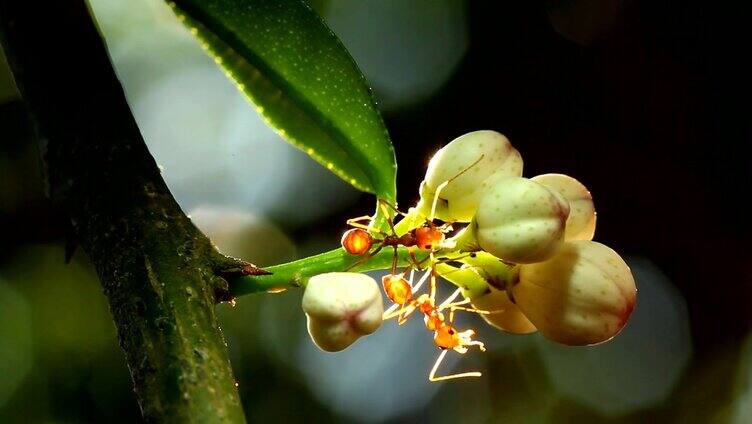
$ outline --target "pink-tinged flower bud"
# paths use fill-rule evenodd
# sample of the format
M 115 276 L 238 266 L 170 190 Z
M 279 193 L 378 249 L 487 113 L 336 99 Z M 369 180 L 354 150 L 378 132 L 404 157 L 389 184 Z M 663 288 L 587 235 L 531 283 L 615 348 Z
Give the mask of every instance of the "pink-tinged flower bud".
M 372 333 L 378 329 L 382 323 L 383 303 L 381 292 L 378 285 L 374 279 L 364 274 L 343 272 L 335 272 L 314 276 L 308 281 L 302 301 L 302 308 L 306 314 L 309 334 L 316 345 L 323 350 L 331 352 L 341 351 L 361 337 Z
M 521 156 L 504 135 L 489 129 L 468 133 L 457 138 L 438 151 L 430 161 L 424 181 L 421 185 L 421 198 L 418 208 L 425 215 L 430 214 L 435 194 L 440 188 L 435 217 L 446 221 L 457 222 L 469 222 L 474 215 L 483 192 L 497 179 L 510 176 L 521 176 L 523 164 Z M 443 182 L 447 184 L 442 188 Z
M 634 308 L 636 300 L 636 288 L 634 279 L 628 266 L 616 252 L 604 245 L 591 241 L 566 242 L 553 258 L 543 262 L 521 266 L 517 284 L 512 287 L 511 292 L 518 307 L 543 335 L 554 341 L 569 345 L 588 345 L 607 341 L 616 335 L 625 325 Z
M 464 297 L 470 300 L 472 307 L 480 311 L 480 316 L 490 325 L 504 331 L 516 334 L 528 334 L 536 331 L 535 326 L 529 321 L 515 304 L 511 302 L 504 288 L 511 286 L 517 280 L 517 268 L 503 263 L 497 258 L 485 252 L 479 252 L 474 256 L 463 259 L 465 263 L 460 269 L 444 264 L 437 264 L 436 268 L 440 275 L 463 289 L 462 293 Z
M 468 231 L 475 234 L 478 246 L 483 250 L 505 261 L 516 263 L 531 263 L 543 261 L 551 257 L 561 245 L 564 239 L 565 225 L 569 211 L 569 206 L 563 198 L 540 184 L 525 178 L 509 177 L 500 180 L 487 190 L 481 200 L 475 217 Z
M 587 188 L 577 180 L 569 176 L 555 173 L 536 176 L 531 179 L 545 186 L 550 190 L 558 193 L 564 197 L 568 203 L 570 208 L 570 212 L 566 223 L 565 240 L 569 241 L 580 240 L 592 240 L 596 226 L 596 214 L 592 197 Z

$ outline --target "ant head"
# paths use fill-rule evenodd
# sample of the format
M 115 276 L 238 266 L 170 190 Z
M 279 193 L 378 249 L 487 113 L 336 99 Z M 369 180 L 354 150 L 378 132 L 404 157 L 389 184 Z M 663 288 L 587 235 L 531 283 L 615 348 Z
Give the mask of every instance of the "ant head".
M 438 247 L 444 238 L 444 233 L 434 226 L 423 226 L 416 229 L 415 234 L 416 246 L 422 250 L 426 250 L 429 251 Z
M 342 247 L 351 255 L 362 255 L 369 251 L 373 243 L 373 239 L 371 235 L 364 230 L 358 228 L 354 228 L 345 232 L 342 237 L 341 242 Z
M 460 340 L 455 336 L 456 332 L 452 326 L 443 322 L 435 331 L 434 338 L 434 344 L 441 349 L 453 349 L 460 345 Z

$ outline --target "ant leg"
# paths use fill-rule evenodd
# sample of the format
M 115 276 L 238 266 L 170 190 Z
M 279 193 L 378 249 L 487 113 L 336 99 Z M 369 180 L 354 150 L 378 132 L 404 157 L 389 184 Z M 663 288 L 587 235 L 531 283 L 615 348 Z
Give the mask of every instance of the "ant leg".
M 483 159 L 485 155 L 481 155 L 477 160 L 461 171 L 447 180 L 437 186 L 436 192 L 432 203 L 431 214 L 428 220 L 432 221 L 435 216 L 435 212 L 440 192 L 450 183 L 459 177 L 470 169 L 476 165 Z
M 435 299 L 437 288 L 437 282 L 435 268 L 436 259 L 432 250 L 429 255 L 430 261 L 432 265 L 430 269 L 430 290 L 429 294 L 431 301 L 435 301 Z
M 395 243 L 393 246 L 394 251 L 392 261 L 392 274 L 396 274 L 396 269 L 398 257 L 398 247 Z M 396 237 L 396 231 L 392 219 L 388 217 L 387 222 L 391 230 L 391 234 Z M 379 206 L 387 217 L 389 216 L 388 211 L 385 206 L 386 202 L 380 200 Z
M 391 306 L 382 313 L 382 321 L 390 318 L 394 315 L 391 315 L 394 311 L 398 309 L 401 305 L 394 303 Z
M 419 309 L 416 308 L 418 307 L 413 304 L 410 305 L 412 306 L 408 308 L 399 316 L 397 321 L 398 325 L 402 325 L 406 323 L 408 319 L 412 316 L 413 313 Z
M 413 283 L 415 270 L 411 268 L 410 271 L 409 278 L 408 276 L 408 281 L 410 284 L 410 285 L 412 289 Z
M 453 294 L 453 295 L 448 298 L 440 305 L 439 304 L 438 310 L 450 309 L 450 316 L 453 318 L 454 311 L 462 311 L 480 314 L 489 314 L 497 312 L 503 312 L 504 310 L 499 310 L 493 311 L 483 310 L 475 308 L 461 306 L 467 304 L 471 302 L 470 299 L 464 299 L 460 301 L 456 302 L 452 302 L 460 293 L 461 289 L 457 289 Z
M 391 234 L 395 236 L 397 235 L 396 232 L 392 218 L 388 218 L 387 221 L 391 231 Z M 387 217 L 389 216 L 389 213 L 384 204 L 385 203 L 379 203 L 379 206 Z
M 447 299 L 445 299 L 438 307 L 439 310 L 445 309 L 458 297 L 461 292 L 461 288 L 457 288 Z M 461 302 L 465 302 L 461 304 L 467 303 L 464 301 Z
M 365 216 L 354 217 L 356 218 L 351 218 L 346 221 L 347 224 L 358 223 L 361 221 L 367 220 L 371 220 L 373 218 L 369 215 L 363 215 Z
M 410 303 L 403 305 L 395 304 L 384 312 L 382 316 L 382 320 L 387 320 L 404 314 L 406 318 L 410 316 L 416 309 L 415 304 Z
M 429 374 L 429 381 L 434 382 L 443 381 L 460 378 L 477 377 L 481 377 L 482 374 L 478 371 L 453 374 L 445 376 L 436 376 L 436 372 L 443 361 L 448 351 L 447 349 L 442 349 L 442 351 L 437 358 Z
M 490 310 L 481 310 L 479 309 L 466 307 L 458 306 L 450 304 L 451 305 L 447 305 L 451 310 L 468 312 L 472 313 L 476 313 L 482 315 L 484 315 L 496 313 L 500 313 L 504 312 L 504 309 L 496 310 L 488 311 Z
M 393 254 L 391 272 L 393 275 L 396 274 L 397 270 L 398 250 L 398 249 L 397 245 L 393 245 Z
M 361 229 L 369 232 L 373 232 L 386 237 L 387 234 L 380 230 L 372 227 L 369 225 L 363 224 L 359 222 L 365 219 L 371 219 L 371 216 L 364 216 L 360 217 L 354 218 L 346 220 L 347 225 L 352 226 L 350 227 Z
M 431 274 L 431 270 L 427 270 L 417 283 L 413 288 L 413 294 L 415 294 L 422 286 Z
M 349 270 L 366 262 L 369 260 L 379 252 L 383 249 L 384 245 L 382 244 L 379 246 L 374 250 L 357 261 L 345 268 L 345 271 L 349 271 Z
M 401 211 L 394 205 L 383 199 L 379 199 L 379 202 L 387 206 L 391 209 L 397 214 L 402 216 L 406 216 L 407 214 Z
M 420 269 L 421 267 L 421 263 L 424 262 L 418 260 L 414 250 L 412 247 L 408 247 L 408 253 L 410 258 L 411 266 L 415 269 Z
M 465 342 L 465 346 L 478 346 L 479 350 L 485 352 L 486 350 L 484 345 L 485 344 L 479 341 L 471 341 L 466 343 Z
M 479 309 L 460 306 L 471 302 L 468 298 L 457 302 L 452 302 L 457 298 L 461 292 L 461 289 L 458 288 L 446 299 L 438 306 L 437 310 L 440 311 L 447 309 L 450 309 L 450 323 L 453 322 L 454 315 L 454 311 L 463 311 L 476 313 L 481 314 L 489 314 L 493 312 Z

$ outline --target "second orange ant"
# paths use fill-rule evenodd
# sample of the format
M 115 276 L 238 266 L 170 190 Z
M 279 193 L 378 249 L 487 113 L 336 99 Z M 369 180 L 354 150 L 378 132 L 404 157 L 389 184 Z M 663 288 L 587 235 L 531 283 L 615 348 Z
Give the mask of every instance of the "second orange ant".
M 441 351 L 429 374 L 429 381 L 439 381 L 467 377 L 481 377 L 481 372 L 467 372 L 437 377 L 436 372 L 450 349 L 462 354 L 468 352 L 468 346 L 478 346 L 480 350 L 485 350 L 483 343 L 472 339 L 475 334 L 475 330 L 458 331 L 453 324 L 455 311 L 459 310 L 477 313 L 488 313 L 488 312 L 462 306 L 469 303 L 468 299 L 455 302 L 462 290 L 458 289 L 437 307 L 435 302 L 436 294 L 436 264 L 443 261 L 454 260 L 459 258 L 436 260 L 435 253 L 444 246 L 445 234 L 453 230 L 450 223 L 439 225 L 435 224 L 433 219 L 441 190 L 449 183 L 481 160 L 483 155 L 472 165 L 439 186 L 434 196 L 430 215 L 423 224 L 410 230 L 402 235 L 398 235 L 388 207 L 398 215 L 407 216 L 392 205 L 382 200 L 379 201 L 379 207 L 385 215 L 391 232 L 387 233 L 361 222 L 372 218 L 368 215 L 346 221 L 352 228 L 344 233 L 341 242 L 343 248 L 350 254 L 364 257 L 348 268 L 352 268 L 370 259 L 386 247 L 392 246 L 394 252 L 391 269 L 391 273 L 382 278 L 384 291 L 393 304 L 383 315 L 383 320 L 398 317 L 398 325 L 404 324 L 416 310 L 423 314 L 426 328 L 434 333 L 434 343 Z M 430 265 L 416 285 L 412 285 L 415 269 L 424 268 L 414 255 L 413 247 L 429 253 L 428 259 Z M 397 274 L 398 249 L 401 246 L 407 247 L 410 254 L 411 263 L 403 273 Z M 430 276 L 430 292 L 413 297 Z M 444 310 L 449 310 L 449 319 L 444 316 Z M 371 233 L 379 235 L 380 239 L 374 238 Z M 410 275 L 409 280 L 404 277 L 409 271 Z
M 360 222 L 371 217 L 360 217 L 348 221 L 348 224 L 356 227 L 343 234 L 342 246 L 348 253 L 361 256 L 366 255 L 362 261 L 370 259 L 386 246 L 391 246 L 395 250 L 392 266 L 392 272 L 382 278 L 382 284 L 386 295 L 394 304 L 384 312 L 383 319 L 387 320 L 396 317 L 399 325 L 404 324 L 411 315 L 417 311 L 423 314 L 426 328 L 434 333 L 434 343 L 441 351 L 429 374 L 429 380 L 433 382 L 470 377 L 480 377 L 481 373 L 476 371 L 460 373 L 443 376 L 435 376 L 439 367 L 450 349 L 462 354 L 466 353 L 469 346 L 478 346 L 480 350 L 485 350 L 483 343 L 472 339 L 475 334 L 474 330 L 458 331 L 453 324 L 455 311 L 459 310 L 478 313 L 489 312 L 465 307 L 469 300 L 454 301 L 462 291 L 458 289 L 437 307 L 435 302 L 436 290 L 436 277 L 435 264 L 445 260 L 435 260 L 434 253 L 444 240 L 445 232 L 452 228 L 447 224 L 438 226 L 431 220 L 401 236 L 397 235 L 391 220 L 388 221 L 392 234 L 384 234 L 383 239 L 375 239 L 365 230 L 373 230 Z M 430 252 L 430 266 L 414 287 L 412 283 L 415 268 L 421 268 L 421 263 L 411 253 L 412 263 L 403 273 L 396 273 L 397 250 L 398 246 L 413 247 Z M 430 276 L 430 292 L 414 296 Z M 449 310 L 449 320 L 444 315 L 444 310 Z M 378 247 L 371 251 L 374 243 L 380 243 Z M 409 271 L 409 279 L 404 278 Z
M 472 339 L 475 334 L 474 330 L 459 331 L 454 326 L 454 313 L 459 310 L 483 314 L 489 312 L 463 306 L 470 301 L 467 299 L 455 302 L 462 290 L 458 289 L 438 306 L 435 303 L 435 293 L 425 293 L 413 299 L 413 293 L 419 290 L 430 275 L 433 287 L 435 282 L 435 272 L 433 268 L 426 271 L 414 288 L 411 283 L 414 274 L 411 270 L 409 281 L 405 280 L 404 274 L 396 275 L 386 275 L 382 279 L 385 288 L 399 287 L 399 290 L 387 290 L 387 295 L 394 303 L 383 315 L 383 320 L 398 317 L 398 324 L 403 324 L 414 313 L 419 310 L 424 316 L 424 322 L 426 329 L 434 333 L 434 343 L 441 351 L 434 364 L 429 374 L 429 380 L 433 382 L 468 377 L 480 377 L 481 373 L 476 371 L 460 373 L 437 377 L 436 372 L 450 349 L 462 354 L 468 352 L 468 346 L 478 346 L 481 351 L 485 351 L 483 343 Z M 449 316 L 447 320 L 444 314 L 444 310 L 449 310 Z

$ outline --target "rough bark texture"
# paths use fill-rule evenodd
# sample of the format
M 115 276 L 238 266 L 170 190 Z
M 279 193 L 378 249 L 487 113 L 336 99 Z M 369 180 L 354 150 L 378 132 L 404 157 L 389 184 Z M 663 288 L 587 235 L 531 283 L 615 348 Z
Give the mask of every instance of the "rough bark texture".
M 83 0 L 59 0 L 41 3 L 25 0 L 0 0 L 0 30 L 5 51 L 45 149 L 50 196 L 68 215 L 78 241 L 94 263 L 112 311 L 143 415 L 149 421 L 190 422 L 222 421 L 235 422 L 244 421 L 223 337 L 215 317 L 214 304 L 227 293 L 225 272 L 254 272 L 255 268 L 219 254 L 205 236 L 186 217 L 169 192 L 131 114 L 100 37 Z

